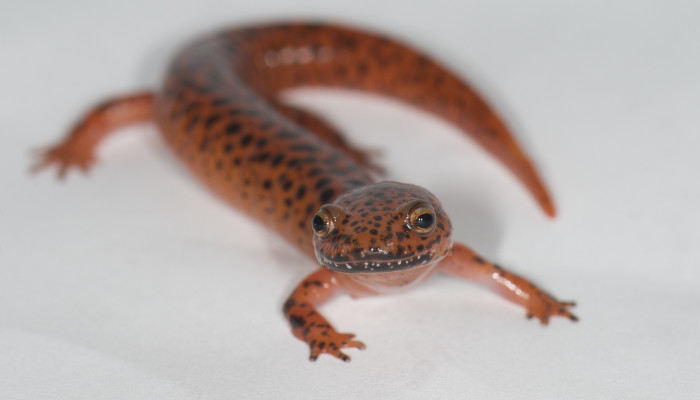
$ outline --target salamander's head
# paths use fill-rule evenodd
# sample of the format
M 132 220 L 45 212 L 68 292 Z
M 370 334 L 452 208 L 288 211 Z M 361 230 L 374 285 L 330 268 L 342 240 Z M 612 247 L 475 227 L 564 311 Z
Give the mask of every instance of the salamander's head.
M 452 247 L 451 224 L 436 197 L 426 190 L 417 186 L 392 182 L 384 182 L 359 188 L 341 195 L 334 203 L 322 206 L 312 220 L 312 226 L 315 233 L 314 242 L 315 252 L 319 262 L 332 270 L 347 273 L 377 273 L 406 270 L 434 264 L 448 254 Z

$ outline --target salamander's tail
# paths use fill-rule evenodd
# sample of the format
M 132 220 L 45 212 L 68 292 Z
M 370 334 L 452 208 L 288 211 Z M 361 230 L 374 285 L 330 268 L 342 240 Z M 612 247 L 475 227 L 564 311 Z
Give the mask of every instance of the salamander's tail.
M 434 63 L 429 62 L 431 75 L 437 81 L 449 81 L 450 85 L 444 85 L 433 92 L 426 92 L 426 98 L 414 99 L 414 103 L 423 109 L 447 119 L 459 127 L 507 167 L 526 187 L 536 200 L 545 213 L 550 217 L 554 217 L 556 213 L 555 207 L 551 197 L 532 163 L 501 119 L 479 94 L 467 84 L 457 78 L 445 69 Z
M 301 24 L 259 26 L 225 32 L 220 36 L 222 51 L 238 59 L 231 63 L 241 76 L 255 78 L 246 80 L 257 92 L 270 95 L 290 87 L 307 86 L 330 86 L 351 88 L 386 95 L 409 103 L 448 120 L 459 127 L 510 169 L 532 193 L 544 211 L 551 216 L 555 216 L 555 208 L 549 194 L 531 163 L 499 117 L 474 89 L 443 66 L 411 48 L 396 41 L 382 36 L 334 25 L 299 23 Z
M 155 119 L 154 106 L 154 94 L 149 92 L 143 92 L 111 99 L 91 109 L 76 125 L 61 142 L 41 152 L 37 161 L 31 168 L 31 172 L 36 172 L 49 166 L 57 165 L 59 178 L 63 178 L 71 168 L 78 168 L 84 172 L 88 171 L 95 161 L 95 150 L 100 141 L 114 130 L 132 124 L 149 121 Z

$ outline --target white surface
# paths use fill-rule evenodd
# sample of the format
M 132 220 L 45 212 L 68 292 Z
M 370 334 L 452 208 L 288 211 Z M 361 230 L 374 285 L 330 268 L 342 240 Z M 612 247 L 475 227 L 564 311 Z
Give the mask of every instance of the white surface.
M 356 399 L 469 398 L 581 399 L 602 398 L 698 398 L 700 391 L 699 240 L 700 94 L 699 2 L 661 2 L 640 8 L 638 2 L 470 1 L 410 3 L 381 1 L 324 2 L 320 1 L 153 1 L 100 3 L 74 0 L 34 2 L 1 0 L 0 31 L 0 86 L 0 399 L 116 399 L 345 398 Z M 285 296 L 315 266 L 280 240 L 211 197 L 168 154 L 152 126 L 133 127 L 112 138 L 100 149 L 101 162 L 86 179 L 78 174 L 59 184 L 48 173 L 32 178 L 25 174 L 31 148 L 54 142 L 86 107 L 106 96 L 156 84 L 171 52 L 196 35 L 224 25 L 263 19 L 300 16 L 339 19 L 397 35 L 425 49 L 467 77 L 501 110 L 540 168 L 559 205 L 560 217 L 549 222 L 506 172 L 446 124 L 392 103 L 344 93 L 298 93 L 294 98 L 334 119 L 359 144 L 384 150 L 382 161 L 393 179 L 424 185 L 441 197 L 455 224 L 455 236 L 493 259 L 529 277 L 559 297 L 579 301 L 580 324 L 556 319 L 547 329 L 524 319 L 522 310 L 471 284 L 439 277 L 406 294 L 355 301 L 342 297 L 323 309 L 339 330 L 354 332 L 369 346 L 364 352 L 349 351 L 354 360 L 348 365 L 326 356 L 309 364 L 305 346 L 292 337 L 280 311 Z

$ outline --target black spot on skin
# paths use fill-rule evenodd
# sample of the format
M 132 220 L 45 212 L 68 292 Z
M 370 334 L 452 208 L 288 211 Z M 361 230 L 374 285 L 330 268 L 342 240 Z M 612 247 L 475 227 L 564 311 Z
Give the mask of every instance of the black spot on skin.
M 344 177 L 351 168 L 352 170 L 351 166 L 347 166 L 348 170 L 335 169 L 330 169 L 326 171 L 329 175 L 340 177 Z
M 318 163 L 318 161 L 316 157 L 310 156 L 311 157 L 307 157 L 300 160 L 301 163 L 305 164 L 314 165 Z
M 285 154 L 278 154 L 271 160 L 271 164 L 272 166 L 276 166 L 280 164 L 283 160 L 285 156 L 283 155 Z
M 331 179 L 327 178 L 322 178 L 316 183 L 315 188 L 315 189 L 319 189 L 328 184 L 331 182 Z
M 352 50 L 356 49 L 358 44 L 356 38 L 351 36 L 341 36 L 337 38 L 340 43 L 341 41 L 341 46 L 343 46 L 350 50 Z
M 257 156 L 256 159 L 259 162 L 264 162 L 270 157 L 270 153 L 264 152 L 266 153 L 262 153 Z
M 304 185 L 300 185 L 298 189 L 296 195 L 296 199 L 300 199 L 304 196 L 306 191 L 306 187 Z
M 232 94 L 227 94 L 229 95 L 225 95 L 222 97 L 214 98 L 211 104 L 214 106 L 219 106 L 231 103 L 235 103 L 241 101 L 242 99 L 240 95 Z
M 318 175 L 322 173 L 323 171 L 322 169 L 318 168 L 313 168 L 308 172 L 308 176 L 311 177 L 313 177 Z
M 214 98 L 211 103 L 212 105 L 216 107 L 219 106 L 226 104 L 229 102 L 229 99 L 225 98 Z
M 232 123 L 228 125 L 226 129 L 226 134 L 229 135 L 233 135 L 240 131 L 241 127 L 241 124 L 239 123 Z
M 182 117 L 182 116 L 199 109 L 201 106 L 197 103 L 191 103 L 176 112 L 171 116 L 174 118 L 178 118 Z
M 335 193 L 335 190 L 331 188 L 325 190 L 321 193 L 319 198 L 321 202 L 325 204 L 326 203 L 332 198 Z
M 264 147 L 268 142 L 269 141 L 265 138 L 263 138 L 259 140 L 256 145 L 259 148 Z
M 290 180 L 288 180 L 284 182 L 282 186 L 283 190 L 287 191 L 288 190 L 293 186 L 293 182 Z
M 348 186 L 362 186 L 367 184 L 367 182 L 359 180 L 353 179 L 347 179 L 345 181 Z
M 211 128 L 211 126 L 215 124 L 221 117 L 219 114 L 215 114 L 210 116 L 206 119 L 204 124 L 207 129 Z
M 371 229 L 370 228 L 369 233 L 373 235 L 377 235 L 378 233 L 379 232 L 375 229 Z
M 209 137 L 205 137 L 202 141 L 199 148 L 200 152 L 202 152 L 206 151 L 208 147 L 210 142 Z
M 235 146 L 231 143 L 226 143 L 224 147 L 224 152 L 227 153 L 231 153 L 233 151 L 234 147 Z
M 289 317 L 289 321 L 291 326 L 293 330 L 300 328 L 304 326 L 306 322 L 304 318 L 300 316 L 296 315 L 292 315 L 290 316 Z
M 290 298 L 284 303 L 283 310 L 284 315 L 287 315 L 292 307 L 296 305 L 297 304 L 295 300 L 292 298 Z
M 306 209 L 305 212 L 305 213 L 307 216 L 311 214 L 314 210 L 315 208 L 314 204 L 309 204 Z
M 367 64 L 364 62 L 360 62 L 357 67 L 357 70 L 360 75 L 365 75 L 368 69 L 368 68 Z
M 299 136 L 299 133 L 294 131 L 281 131 L 276 134 L 276 137 L 284 139 L 288 139 L 295 138 Z
M 316 152 L 319 150 L 318 147 L 312 145 L 302 144 L 297 144 L 299 145 L 294 145 L 290 146 L 290 149 L 294 151 L 307 152 Z
M 187 133 L 192 133 L 192 131 L 199 121 L 199 115 L 195 115 L 189 122 L 186 127 L 185 129 Z
M 263 188 L 267 190 L 270 189 L 272 183 L 270 179 L 266 179 L 263 183 Z
M 248 145 L 249 145 L 253 138 L 252 135 L 248 134 L 241 139 L 241 145 L 244 147 Z

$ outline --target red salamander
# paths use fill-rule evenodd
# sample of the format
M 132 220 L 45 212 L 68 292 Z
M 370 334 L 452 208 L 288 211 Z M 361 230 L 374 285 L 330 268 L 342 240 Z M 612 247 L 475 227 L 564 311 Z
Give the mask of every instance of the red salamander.
M 112 98 L 89 111 L 62 142 L 43 153 L 33 169 L 54 166 L 61 177 L 72 168 L 87 170 L 95 161 L 95 148 L 104 137 L 117 128 L 142 121 L 156 121 L 166 143 L 192 173 L 220 197 L 273 230 L 321 264 L 291 292 L 282 309 L 294 335 L 309 346 L 311 361 L 324 352 L 348 362 L 344 348 L 365 348 L 353 335 L 336 331 L 316 309 L 333 296 L 346 292 L 354 297 L 386 293 L 410 287 L 438 272 L 481 283 L 505 298 L 524 307 L 527 315 L 547 324 L 551 316 L 562 316 L 576 321 L 569 308 L 575 304 L 559 301 L 523 278 L 492 263 L 464 245 L 453 241 L 450 219 L 435 196 L 421 187 L 397 182 L 376 182 L 372 172 L 377 169 L 363 152 L 351 147 L 333 127 L 314 115 L 279 102 L 276 94 L 285 89 L 304 86 L 342 87 L 384 95 L 402 101 L 448 120 L 504 164 L 528 189 L 546 214 L 555 216 L 554 204 L 532 165 L 499 117 L 472 88 L 432 59 L 403 44 L 386 37 L 336 25 L 297 23 L 246 27 L 229 30 L 199 40 L 181 50 L 168 68 L 163 84 L 158 90 Z

